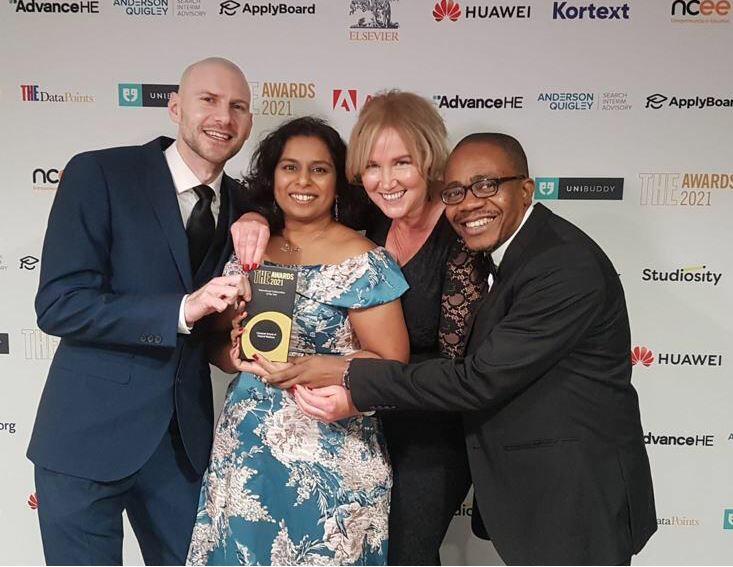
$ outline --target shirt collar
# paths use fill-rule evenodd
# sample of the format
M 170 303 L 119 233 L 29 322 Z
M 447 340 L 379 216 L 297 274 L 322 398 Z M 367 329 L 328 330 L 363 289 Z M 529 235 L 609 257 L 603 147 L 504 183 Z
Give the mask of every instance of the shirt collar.
M 165 151 L 165 157 L 172 176 L 176 192 L 180 194 L 192 189 L 192 188 L 202 184 L 202 183 L 193 172 L 183 159 L 177 147 L 177 143 L 175 140 Z M 223 171 L 211 182 L 207 184 L 214 192 L 215 196 L 215 200 L 219 198 L 223 175 Z
M 519 226 L 511 236 L 501 245 L 490 254 L 495 266 L 498 268 L 509 246 L 527 220 L 533 210 L 534 204 L 532 204 L 525 212 L 522 220 Z

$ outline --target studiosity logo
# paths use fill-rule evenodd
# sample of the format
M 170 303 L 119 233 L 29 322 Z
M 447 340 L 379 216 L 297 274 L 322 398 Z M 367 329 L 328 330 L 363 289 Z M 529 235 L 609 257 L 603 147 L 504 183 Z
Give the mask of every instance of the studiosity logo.
M 569 177 L 564 178 L 536 177 L 535 182 L 535 198 L 541 200 L 623 200 L 624 178 L 591 178 Z
M 600 20 L 604 21 L 611 20 L 621 21 L 630 19 L 630 7 L 628 3 L 619 4 L 617 3 L 610 4 L 598 3 L 586 3 L 562 1 L 561 2 L 555 1 L 553 4 L 553 20 L 571 21 L 584 20 Z
M 706 265 L 683 267 L 670 270 L 664 270 L 651 267 L 642 268 L 642 281 L 647 282 L 682 285 L 686 284 L 716 287 L 722 279 L 722 273 L 711 271 Z

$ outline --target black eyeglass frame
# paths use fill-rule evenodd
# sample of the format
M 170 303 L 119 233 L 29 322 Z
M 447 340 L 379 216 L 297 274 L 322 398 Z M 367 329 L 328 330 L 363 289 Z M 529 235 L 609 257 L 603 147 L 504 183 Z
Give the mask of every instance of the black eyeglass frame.
M 504 183 L 527 178 L 527 175 L 517 175 L 497 178 L 483 177 L 466 186 L 460 185 L 455 185 L 445 189 L 440 193 L 441 201 L 447 205 L 457 205 L 464 201 L 468 191 L 470 190 L 476 198 L 485 199 L 493 196 L 498 193 L 500 185 Z M 454 202 L 448 202 L 443 194 L 447 191 L 453 191 L 457 189 L 462 189 L 462 195 L 460 199 Z M 490 187 L 489 192 L 478 192 L 478 187 L 486 182 L 490 182 Z

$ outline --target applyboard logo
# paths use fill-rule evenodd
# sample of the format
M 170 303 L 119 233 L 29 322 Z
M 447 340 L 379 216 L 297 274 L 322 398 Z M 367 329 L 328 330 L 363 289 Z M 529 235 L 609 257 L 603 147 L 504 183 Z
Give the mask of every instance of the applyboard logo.
M 594 3 L 578 5 L 574 4 L 570 4 L 566 1 L 558 2 L 553 2 L 553 20 L 630 20 L 630 6 L 626 3 L 620 5 L 616 4 L 612 5 L 597 5 Z
M 247 3 L 241 4 L 235 0 L 226 0 L 220 3 L 220 8 L 219 15 L 234 16 L 239 13 L 251 16 L 271 16 L 275 17 L 279 16 L 298 15 L 314 15 L 316 11 L 315 3 L 304 5 L 295 5 L 283 3 L 276 4 L 270 3 L 265 4 Z
M 684 96 L 686 97 L 674 96 L 670 97 L 660 93 L 657 93 L 647 96 L 645 109 L 659 110 L 664 108 L 678 110 L 700 110 L 721 109 L 730 110 L 733 106 L 733 98 L 724 98 L 712 96 Z
M 538 177 L 535 180 L 535 198 L 539 200 L 623 200 L 623 192 L 624 178 L 560 178 Z

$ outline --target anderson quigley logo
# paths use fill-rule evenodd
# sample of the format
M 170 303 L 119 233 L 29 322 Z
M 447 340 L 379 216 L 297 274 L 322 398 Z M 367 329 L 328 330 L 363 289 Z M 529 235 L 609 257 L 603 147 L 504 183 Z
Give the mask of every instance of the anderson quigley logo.
M 66 91 L 62 92 L 53 92 L 42 89 L 39 85 L 31 84 L 20 85 L 21 96 L 22 102 L 59 103 L 95 103 L 95 96 L 83 94 L 79 92 Z
M 591 111 L 594 107 L 595 97 L 594 93 L 588 92 L 541 92 L 538 96 L 537 101 L 547 106 L 548 109 L 554 111 Z
M 439 94 L 432 97 L 435 104 L 441 109 L 447 109 L 460 110 L 464 109 L 511 110 L 523 109 L 524 101 L 524 97 L 516 95 L 499 97 L 492 96 L 484 97 L 465 97 L 461 95 L 453 95 Z
M 315 3 L 309 4 L 269 3 L 251 3 L 247 2 L 243 4 L 235 0 L 226 0 L 220 3 L 219 15 L 235 16 L 237 14 L 242 14 L 252 16 L 270 16 L 301 15 L 313 15 L 317 12 Z
M 52 0 L 48 1 L 28 0 L 10 0 L 10 4 L 15 6 L 15 13 L 43 13 L 66 14 L 76 15 L 77 14 L 99 14 L 99 0 L 64 1 Z
M 695 172 L 650 172 L 639 174 L 640 186 L 640 205 L 644 206 L 665 207 L 710 207 L 719 194 L 723 192 L 733 191 L 733 173 Z
M 665 366 L 683 366 L 706 367 L 723 367 L 723 355 L 719 353 L 701 353 L 679 352 L 655 352 L 646 346 L 635 346 L 631 352 L 631 360 L 632 366 L 636 366 L 648 368 L 654 365 Z
M 536 177 L 535 182 L 535 198 L 539 200 L 623 200 L 624 178 L 562 178 Z
M 645 108 L 653 110 L 667 109 L 676 110 L 701 110 L 722 109 L 729 110 L 733 109 L 733 98 L 718 97 L 712 96 L 669 96 L 660 93 L 657 93 L 647 96 L 646 101 Z
M 630 20 L 630 7 L 628 3 L 618 4 L 583 3 L 563 1 L 561 2 L 555 1 L 553 4 L 553 20 Z
M 114 0 L 113 5 L 124 11 L 128 16 L 166 16 L 169 11 L 169 0 Z
M 709 270 L 706 265 L 698 265 L 700 266 L 682 267 L 670 270 L 661 270 L 649 267 L 643 269 L 641 278 L 643 282 L 665 283 L 669 283 L 681 285 L 687 284 L 709 286 L 716 287 L 722 278 L 722 273 Z

